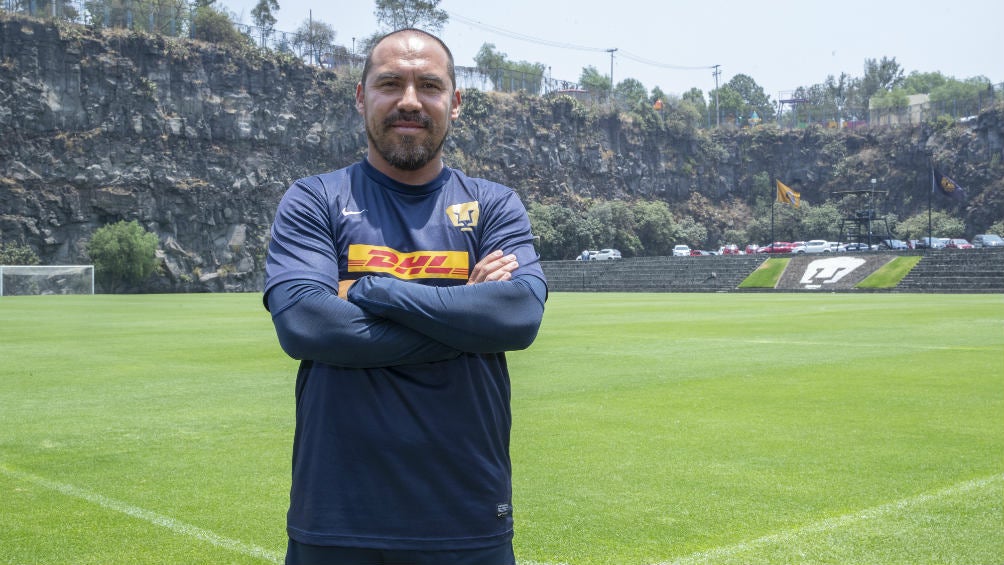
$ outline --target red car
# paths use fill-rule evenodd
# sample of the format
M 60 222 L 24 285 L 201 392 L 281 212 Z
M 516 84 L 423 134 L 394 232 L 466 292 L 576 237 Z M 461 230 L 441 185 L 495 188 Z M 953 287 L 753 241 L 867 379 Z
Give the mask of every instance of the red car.
M 790 242 L 774 242 L 766 246 L 760 247 L 757 252 L 760 253 L 769 253 L 773 254 L 780 253 L 790 253 L 795 245 Z
M 970 242 L 965 239 L 957 238 L 953 238 L 948 241 L 945 248 L 960 249 L 973 249 L 974 247 Z
M 740 250 L 737 245 L 733 244 L 729 244 L 722 246 L 719 250 L 719 255 L 737 255 L 741 254 Z

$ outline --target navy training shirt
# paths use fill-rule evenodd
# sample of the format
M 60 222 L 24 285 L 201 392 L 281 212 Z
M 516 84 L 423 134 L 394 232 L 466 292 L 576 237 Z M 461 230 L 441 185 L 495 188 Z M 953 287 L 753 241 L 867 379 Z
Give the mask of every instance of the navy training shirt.
M 400 299 L 413 286 L 397 285 L 394 298 L 421 311 L 408 316 L 409 327 L 386 329 L 387 319 L 377 320 L 343 301 L 336 304 L 339 316 L 313 323 L 318 327 L 343 324 L 362 339 L 356 346 L 332 343 L 312 359 L 304 357 L 297 378 L 293 473 L 287 524 L 289 535 L 300 543 L 398 549 L 461 549 L 498 545 L 512 537 L 511 470 L 509 455 L 510 383 L 502 344 L 494 351 L 491 336 L 504 319 L 487 301 L 482 312 L 463 301 L 463 318 L 483 322 L 484 346 L 472 353 L 462 345 L 469 334 L 452 339 L 443 325 L 458 318 L 457 311 L 441 317 L 427 302 Z M 315 285 L 333 294 L 340 280 L 376 277 L 440 287 L 464 285 L 475 262 L 497 248 L 516 255 L 520 265 L 513 280 L 544 280 L 524 207 L 511 189 L 446 168 L 435 181 L 419 187 L 397 184 L 364 161 L 341 170 L 296 181 L 283 198 L 274 222 L 267 267 L 266 304 L 272 291 L 283 295 L 282 312 L 272 308 L 273 318 L 298 315 L 296 293 L 285 294 L 290 283 Z M 500 283 L 482 283 L 486 296 L 513 289 Z M 394 348 L 416 340 L 430 342 L 401 353 Z M 388 351 L 383 362 L 373 364 L 382 347 Z M 456 332 L 483 334 L 476 325 Z M 543 295 L 527 292 L 542 308 Z M 359 358 L 374 366 L 359 366 Z

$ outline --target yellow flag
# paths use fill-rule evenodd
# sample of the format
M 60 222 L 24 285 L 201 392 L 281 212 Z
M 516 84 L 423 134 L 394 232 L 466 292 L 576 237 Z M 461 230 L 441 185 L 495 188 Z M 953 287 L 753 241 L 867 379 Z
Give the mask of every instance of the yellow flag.
M 777 190 L 777 201 L 784 203 L 793 204 L 796 208 L 799 207 L 800 201 L 800 194 L 778 180 L 776 180 Z

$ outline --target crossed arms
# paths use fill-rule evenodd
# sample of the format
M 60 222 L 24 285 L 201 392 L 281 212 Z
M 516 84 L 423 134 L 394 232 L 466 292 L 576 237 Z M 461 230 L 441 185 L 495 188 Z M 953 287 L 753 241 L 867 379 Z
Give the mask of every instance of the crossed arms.
M 532 275 L 512 276 L 518 266 L 514 257 L 497 251 L 476 263 L 467 285 L 443 287 L 421 285 L 386 277 L 365 276 L 350 286 L 343 284 L 341 299 L 336 290 L 323 283 L 307 279 L 290 280 L 277 285 L 268 292 L 267 301 L 281 346 L 287 354 L 296 359 L 311 360 L 348 368 L 368 368 L 440 361 L 454 358 L 464 353 L 494 353 L 527 348 L 536 336 L 543 314 L 546 286 L 542 280 Z

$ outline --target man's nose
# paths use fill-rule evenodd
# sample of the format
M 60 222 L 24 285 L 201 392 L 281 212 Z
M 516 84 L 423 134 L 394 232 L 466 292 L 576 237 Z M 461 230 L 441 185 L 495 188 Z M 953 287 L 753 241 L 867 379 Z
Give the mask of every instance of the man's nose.
M 409 85 L 405 87 L 398 105 L 401 110 L 416 110 L 421 108 L 421 104 L 418 98 L 417 88 L 413 85 Z

